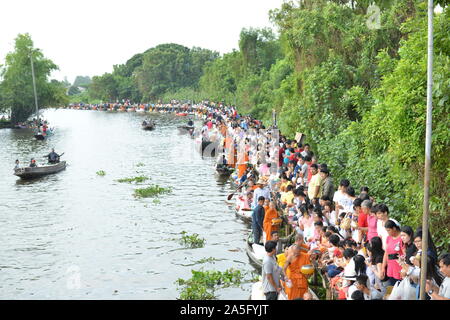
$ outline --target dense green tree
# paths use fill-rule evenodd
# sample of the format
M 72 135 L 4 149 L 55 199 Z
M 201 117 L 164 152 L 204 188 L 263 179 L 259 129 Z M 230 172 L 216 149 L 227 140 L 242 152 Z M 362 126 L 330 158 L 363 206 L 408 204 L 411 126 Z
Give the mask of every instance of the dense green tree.
M 15 47 L 13 52 L 8 53 L 5 60 L 5 64 L 1 69 L 0 73 L 3 80 L 0 84 L 0 105 L 2 109 L 11 109 L 11 119 L 13 123 L 24 121 L 35 111 L 34 95 L 32 81 L 31 63 L 30 56 L 32 57 L 34 66 L 38 103 L 40 107 L 48 106 L 66 102 L 65 91 L 64 84 L 59 82 L 49 82 L 48 78 L 51 72 L 59 68 L 49 59 L 45 58 L 41 50 L 33 47 L 33 42 L 29 34 L 19 34 L 15 40 Z

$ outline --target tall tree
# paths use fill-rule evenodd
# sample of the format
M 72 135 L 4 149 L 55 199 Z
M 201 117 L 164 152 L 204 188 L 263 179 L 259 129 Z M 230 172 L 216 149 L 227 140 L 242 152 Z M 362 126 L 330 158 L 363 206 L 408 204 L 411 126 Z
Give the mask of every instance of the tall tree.
M 4 109 L 10 109 L 12 123 L 24 121 L 35 111 L 35 105 L 32 81 L 31 63 L 30 56 L 33 59 L 35 74 L 38 102 L 40 107 L 47 106 L 53 104 L 65 102 L 60 93 L 63 87 L 54 83 L 48 82 L 48 77 L 53 70 L 58 70 L 58 68 L 50 59 L 45 58 L 41 50 L 33 47 L 33 42 L 29 34 L 19 34 L 15 40 L 15 47 L 14 52 L 7 53 L 5 65 L 1 67 L 0 74 L 3 80 L 0 84 L 0 106 Z

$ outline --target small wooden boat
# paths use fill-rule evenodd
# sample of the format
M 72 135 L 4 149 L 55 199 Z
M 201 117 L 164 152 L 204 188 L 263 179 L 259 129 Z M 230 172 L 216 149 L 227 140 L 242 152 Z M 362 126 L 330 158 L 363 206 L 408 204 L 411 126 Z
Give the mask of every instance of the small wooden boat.
M 18 176 L 22 179 L 28 179 L 37 178 L 46 175 L 56 173 L 65 169 L 66 167 L 66 161 L 62 161 L 60 162 L 55 164 L 51 164 L 43 166 L 37 167 L 26 167 L 18 168 L 14 170 L 14 175 Z
M 224 177 L 228 177 L 234 170 L 226 166 L 218 165 L 216 167 L 216 171 L 219 176 Z
M 210 157 L 214 157 L 218 152 L 219 147 L 219 143 L 216 141 L 210 141 L 203 139 L 201 136 L 196 139 L 196 145 L 197 151 L 199 151 L 202 155 L 203 156 Z
M 155 124 L 154 123 L 150 123 L 148 124 L 142 125 L 142 129 L 145 130 L 154 130 L 155 126 Z
M 183 125 L 185 126 L 179 126 L 177 127 L 179 131 L 181 134 L 185 134 L 190 133 L 194 131 L 195 127 L 193 126 Z
M 246 252 L 248 256 L 253 264 L 262 269 L 262 265 L 263 259 L 266 253 L 265 248 L 263 245 L 261 245 L 253 243 L 253 235 L 254 234 L 250 233 L 247 240 Z

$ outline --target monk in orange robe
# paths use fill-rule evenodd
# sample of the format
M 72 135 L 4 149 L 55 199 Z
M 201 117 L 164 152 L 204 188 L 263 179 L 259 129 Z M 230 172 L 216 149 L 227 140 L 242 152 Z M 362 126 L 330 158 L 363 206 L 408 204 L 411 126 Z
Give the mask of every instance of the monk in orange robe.
M 304 275 L 301 271 L 302 266 L 311 264 L 310 255 L 308 252 L 309 249 L 308 246 L 303 243 L 303 234 L 297 234 L 295 244 L 289 248 L 287 255 L 286 262 L 283 268 L 284 274 L 286 275 L 285 290 L 289 300 L 292 300 L 298 298 L 302 298 L 304 294 L 308 291 L 308 278 L 312 275 Z M 290 287 L 286 284 L 287 280 L 288 281 L 292 282 Z
M 244 152 L 242 158 L 242 153 L 240 156 L 238 160 L 238 178 L 240 178 L 245 174 L 246 170 L 247 170 L 249 157 L 247 152 Z
M 270 241 L 271 239 L 271 235 L 272 231 L 277 230 L 278 230 L 278 226 L 272 225 L 272 219 L 277 218 L 278 218 L 278 213 L 275 207 L 275 205 L 273 201 L 271 201 L 267 207 L 264 207 L 265 211 L 265 214 L 263 224 L 263 229 L 266 235 L 266 241 Z

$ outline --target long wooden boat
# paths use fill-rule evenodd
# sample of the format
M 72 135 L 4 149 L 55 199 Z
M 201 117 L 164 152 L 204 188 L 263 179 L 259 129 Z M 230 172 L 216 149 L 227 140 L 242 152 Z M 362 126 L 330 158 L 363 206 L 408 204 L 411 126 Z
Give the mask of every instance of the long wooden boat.
M 62 161 L 60 162 L 55 164 L 51 164 L 43 166 L 37 167 L 26 167 L 18 168 L 14 170 L 14 174 L 22 179 L 28 179 L 37 178 L 46 175 L 56 173 L 65 169 L 66 167 L 66 161 Z

